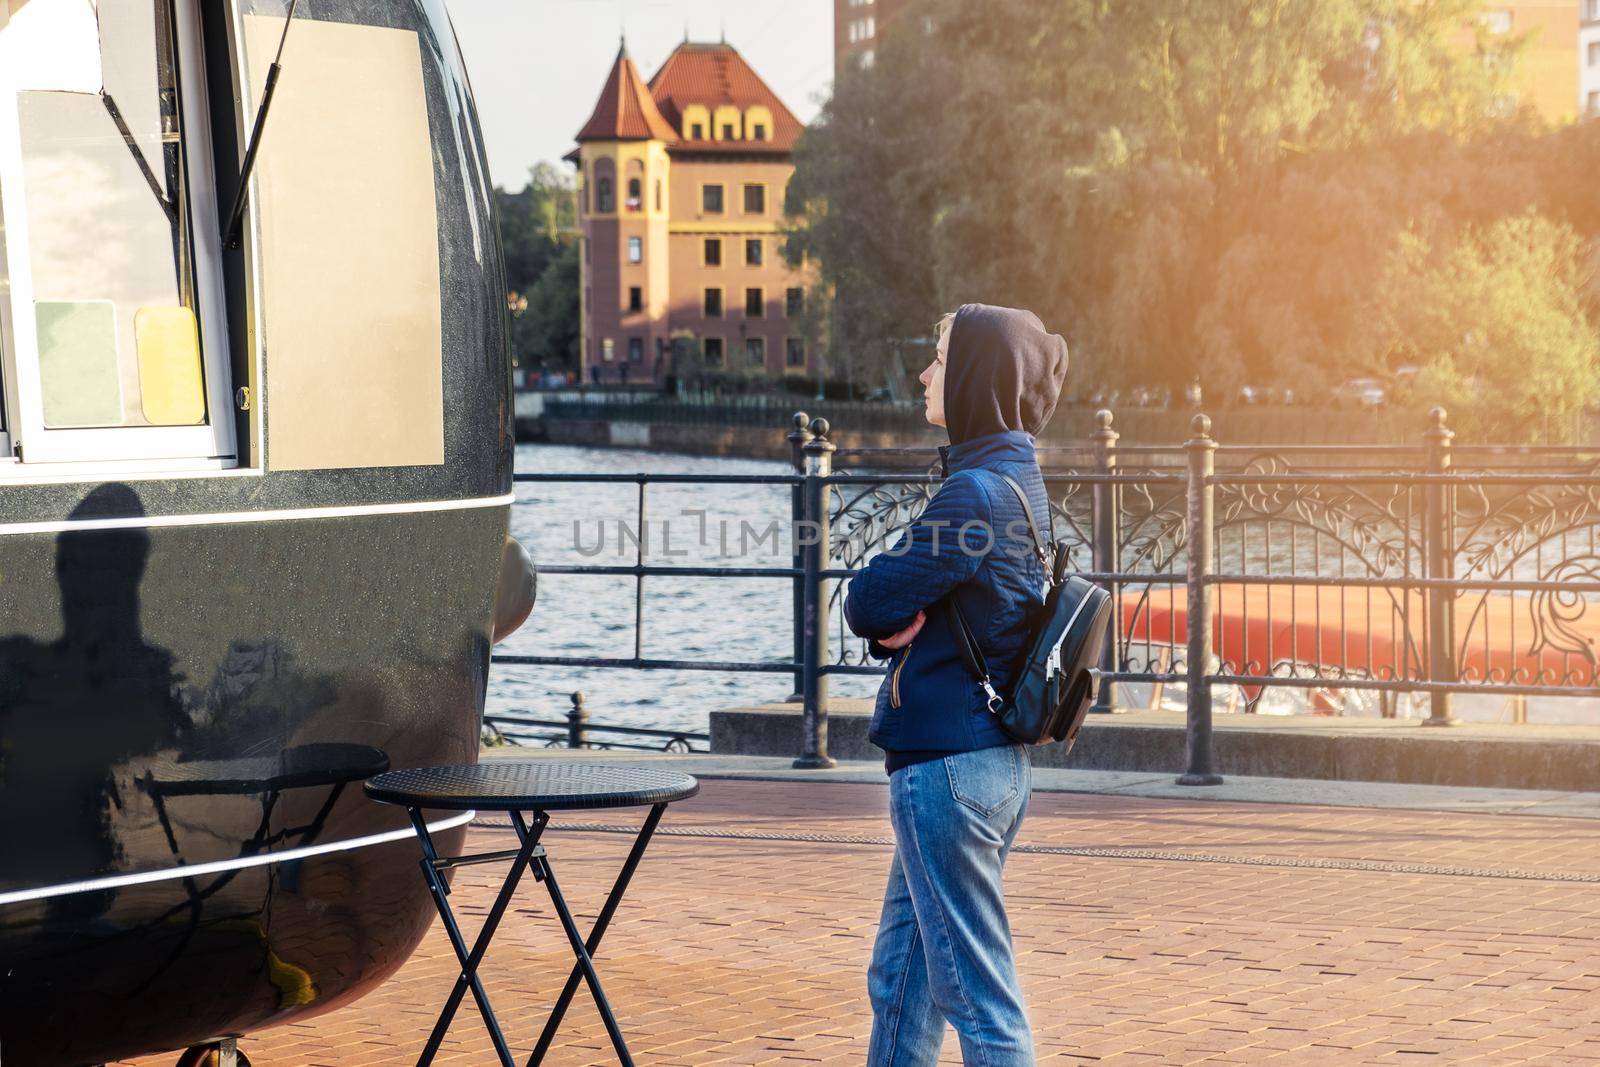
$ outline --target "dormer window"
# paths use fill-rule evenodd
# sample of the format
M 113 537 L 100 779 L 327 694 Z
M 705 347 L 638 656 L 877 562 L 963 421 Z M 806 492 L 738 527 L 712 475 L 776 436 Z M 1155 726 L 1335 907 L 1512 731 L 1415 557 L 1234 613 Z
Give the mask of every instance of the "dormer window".
M 700 140 L 704 138 L 704 128 L 702 124 L 698 123 L 690 124 L 689 138 L 693 140 Z
M 751 127 L 751 139 L 759 141 L 763 141 L 767 139 L 765 126 L 761 124 L 756 124 Z
M 722 140 L 731 141 L 736 139 L 735 125 L 725 123 L 722 127 Z

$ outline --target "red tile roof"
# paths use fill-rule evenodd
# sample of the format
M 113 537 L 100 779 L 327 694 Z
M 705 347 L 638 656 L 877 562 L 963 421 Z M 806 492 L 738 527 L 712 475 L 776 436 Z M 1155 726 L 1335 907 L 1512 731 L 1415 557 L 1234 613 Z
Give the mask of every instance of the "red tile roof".
M 673 127 L 662 115 L 624 47 L 620 48 L 615 62 L 592 114 L 576 137 L 579 142 L 595 140 L 660 140 L 671 142 L 677 139 Z
M 693 43 L 686 41 L 676 47 L 652 78 L 648 87 L 663 115 L 676 128 L 681 128 L 683 108 L 699 103 L 714 111 L 718 105 L 730 104 L 743 109 L 764 104 L 773 114 L 773 128 L 767 141 L 679 140 L 675 148 L 681 151 L 742 152 L 790 152 L 804 127 L 731 45 L 724 43 Z

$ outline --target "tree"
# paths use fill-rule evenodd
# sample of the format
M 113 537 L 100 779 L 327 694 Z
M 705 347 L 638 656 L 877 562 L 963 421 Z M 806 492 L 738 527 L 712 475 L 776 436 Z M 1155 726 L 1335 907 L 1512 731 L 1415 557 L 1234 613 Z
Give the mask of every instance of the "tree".
M 530 290 L 549 264 L 577 231 L 576 196 L 573 178 L 554 164 L 542 162 L 530 168 L 528 184 L 520 192 L 510 193 L 497 187 L 495 191 L 499 217 L 502 248 L 506 263 L 508 290 L 522 294 Z
M 1506 85 L 1525 42 L 1476 33 L 1478 0 L 986 0 L 920 0 L 901 15 L 870 69 L 844 72 L 824 112 L 800 143 L 791 191 L 792 251 L 816 257 L 835 295 L 829 336 L 849 355 L 919 331 L 939 312 L 968 299 L 1029 306 L 1069 338 L 1075 373 L 1103 386 L 1181 386 L 1201 373 L 1211 394 L 1243 381 L 1307 387 L 1364 369 L 1375 358 L 1365 322 L 1385 267 L 1404 236 L 1419 227 L 1449 243 L 1460 230 L 1526 211 L 1541 198 L 1537 122 L 1507 109 Z M 1576 214 L 1593 201 L 1574 188 L 1566 199 Z
M 926 103 L 883 81 L 871 67 L 841 79 L 832 98 L 796 148 L 796 170 L 786 189 L 785 210 L 791 222 L 785 251 L 792 266 L 807 261 L 818 263 L 820 278 L 807 295 L 807 313 L 824 318 L 828 347 L 826 362 L 834 378 L 852 379 L 866 374 L 881 375 L 893 353 L 893 340 L 925 332 L 935 317 L 929 300 L 935 280 L 926 220 L 934 207 L 916 117 Z
M 1458 239 L 1432 239 L 1424 233 L 1407 232 L 1393 254 L 1374 303 L 1375 348 L 1380 360 L 1392 366 L 1408 364 L 1418 367 L 1415 393 L 1450 408 L 1456 426 L 1481 440 L 1520 440 L 1572 430 L 1571 417 L 1600 400 L 1600 337 L 1589 321 L 1586 246 L 1571 228 L 1530 212 L 1466 230 Z
M 512 327 L 513 346 L 521 366 L 577 371 L 580 341 L 580 291 L 579 248 L 575 241 L 563 247 L 526 295 L 526 309 L 513 314 Z
M 505 259 L 509 307 L 512 315 L 512 346 L 517 365 L 525 367 L 549 366 L 576 369 L 579 331 L 579 287 L 575 185 L 571 176 L 555 165 L 543 161 L 531 168 L 528 185 L 516 194 L 495 188 L 502 250 Z

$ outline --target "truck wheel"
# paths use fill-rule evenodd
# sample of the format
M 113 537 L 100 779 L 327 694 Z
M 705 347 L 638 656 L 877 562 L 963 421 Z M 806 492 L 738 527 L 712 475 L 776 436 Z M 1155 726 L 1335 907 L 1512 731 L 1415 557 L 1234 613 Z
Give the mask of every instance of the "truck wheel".
M 177 1062 L 176 1067 L 220 1067 L 222 1060 L 221 1046 L 216 1044 L 191 1047 L 185 1051 Z M 235 1049 L 235 1067 L 253 1067 L 253 1063 L 242 1049 Z

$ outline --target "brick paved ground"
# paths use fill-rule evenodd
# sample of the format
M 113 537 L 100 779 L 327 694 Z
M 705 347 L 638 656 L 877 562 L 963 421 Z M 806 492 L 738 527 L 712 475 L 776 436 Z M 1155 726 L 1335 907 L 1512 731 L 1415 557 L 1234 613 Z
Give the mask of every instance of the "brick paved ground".
M 1026 845 L 1149 850 L 1189 855 L 1189 860 L 1016 853 L 1006 873 L 1012 920 L 1041 1062 L 1122 1064 L 1475 1062 L 1487 1064 L 1600 1063 L 1600 883 L 1558 878 L 1600 874 L 1600 821 L 1040 794 L 1020 835 Z M 640 1064 L 862 1063 L 870 1018 L 862 984 L 890 853 L 885 845 L 666 836 L 657 840 L 600 955 L 601 971 Z M 352 1067 L 413 1062 L 457 967 L 437 926 L 414 958 L 379 992 L 323 1017 L 254 1034 L 241 1043 L 259 1067 Z M 669 830 L 887 836 L 886 789 L 873 785 L 707 781 L 701 796 L 668 812 Z M 525 1053 L 570 962 L 541 888 L 527 883 L 485 966 L 486 981 L 515 1046 Z M 546 836 L 561 884 L 588 924 L 629 842 L 620 833 L 553 831 Z M 560 1066 L 610 1062 L 599 1018 L 581 994 L 550 1063 Z M 493 1054 L 468 1003 L 439 1063 L 488 1064 Z M 500 875 L 476 866 L 458 872 L 456 904 L 477 923 Z M 471 846 L 506 847 L 509 832 L 477 828 Z M 171 1064 L 171 1056 L 138 1060 L 139 1067 Z M 1284 866 L 1303 860 L 1333 861 L 1328 867 Z M 960 1062 L 951 1036 L 942 1062 Z

